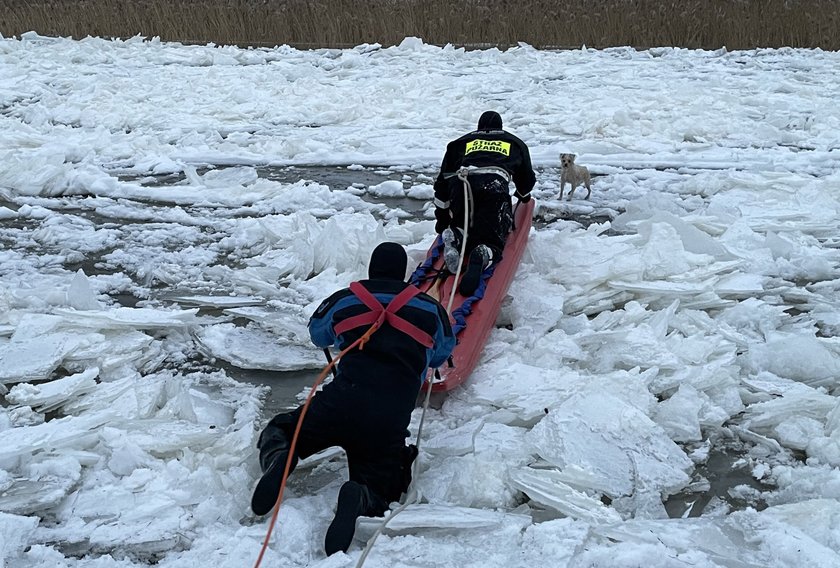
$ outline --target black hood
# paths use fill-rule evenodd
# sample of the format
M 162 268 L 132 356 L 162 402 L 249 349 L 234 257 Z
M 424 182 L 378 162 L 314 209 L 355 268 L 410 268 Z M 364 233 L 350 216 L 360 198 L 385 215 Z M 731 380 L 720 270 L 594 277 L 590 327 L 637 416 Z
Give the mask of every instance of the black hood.
M 370 258 L 368 274 L 370 279 L 390 279 L 404 281 L 407 267 L 407 255 L 405 250 L 400 244 L 392 242 L 384 242 L 377 246 L 372 253 Z
M 485 111 L 481 116 L 478 122 L 477 130 L 481 131 L 496 130 L 501 130 L 503 127 L 502 117 L 495 111 Z

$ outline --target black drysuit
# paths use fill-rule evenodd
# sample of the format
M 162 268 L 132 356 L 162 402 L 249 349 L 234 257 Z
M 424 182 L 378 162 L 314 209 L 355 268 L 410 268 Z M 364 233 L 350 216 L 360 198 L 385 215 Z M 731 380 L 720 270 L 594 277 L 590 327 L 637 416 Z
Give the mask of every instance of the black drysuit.
M 462 166 L 482 168 L 495 167 L 507 173 L 477 173 L 467 176 L 472 192 L 472 214 L 468 229 L 467 252 L 481 244 L 487 245 L 493 252 L 493 261 L 499 261 L 508 235 L 513 225 L 513 217 L 507 177 L 517 186 L 515 196 L 520 200 L 530 199 L 530 193 L 536 181 L 527 145 L 516 136 L 502 129 L 502 120 L 498 112 L 486 111 L 480 118 L 477 129 L 449 143 L 442 163 L 440 172 L 434 184 L 436 230 L 439 234 L 447 227 L 464 228 L 464 184 L 455 174 Z
M 386 323 L 373 333 L 363 348 L 350 350 L 339 362 L 337 376 L 314 396 L 304 417 L 293 462 L 333 446 L 340 446 L 347 452 L 350 480 L 366 486 L 369 491 L 364 516 L 382 515 L 390 502 L 398 500 L 410 483 L 410 468 L 417 449 L 405 445 L 411 415 L 428 368 L 441 366 L 450 355 L 455 343 L 448 317 L 442 306 L 428 295 L 419 293 L 395 313 L 432 338 L 433 346 L 426 347 L 405 333 Z M 323 301 L 309 321 L 310 338 L 320 348 L 335 344 L 342 350 L 360 337 L 371 326 L 367 325 L 336 333 L 336 326 L 348 319 L 371 311 L 350 289 L 342 289 Z M 301 411 L 300 407 L 292 412 L 275 416 L 260 435 L 258 445 L 263 470 L 279 456 L 284 459 Z M 401 280 L 384 279 L 361 280 L 362 286 L 372 294 L 381 305 L 386 306 L 409 285 Z

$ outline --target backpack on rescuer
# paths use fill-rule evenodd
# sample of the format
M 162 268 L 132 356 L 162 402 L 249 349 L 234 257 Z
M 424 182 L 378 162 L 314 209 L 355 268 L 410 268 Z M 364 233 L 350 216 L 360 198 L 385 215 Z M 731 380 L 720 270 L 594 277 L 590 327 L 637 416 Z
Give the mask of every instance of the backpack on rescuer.
M 381 304 L 372 293 L 367 290 L 360 282 L 352 282 L 349 287 L 350 291 L 370 310 L 364 313 L 345 319 L 334 326 L 335 335 L 340 335 L 352 329 L 366 325 L 372 325 L 377 330 L 383 323 L 387 323 L 399 331 L 407 335 L 425 347 L 430 349 L 434 344 L 434 339 L 427 333 L 395 313 L 403 307 L 421 291 L 414 286 L 410 285 L 393 297 L 386 307 Z M 363 349 L 364 342 L 358 348 Z

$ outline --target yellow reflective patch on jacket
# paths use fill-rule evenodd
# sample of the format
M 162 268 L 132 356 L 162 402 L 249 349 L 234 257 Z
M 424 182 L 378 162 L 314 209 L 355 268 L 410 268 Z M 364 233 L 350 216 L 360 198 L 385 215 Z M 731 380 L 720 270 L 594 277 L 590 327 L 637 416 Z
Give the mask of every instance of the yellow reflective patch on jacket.
M 508 142 L 493 140 L 476 139 L 467 143 L 465 150 L 465 155 L 477 151 L 484 151 L 501 153 L 506 156 L 510 156 L 510 148 L 511 144 Z

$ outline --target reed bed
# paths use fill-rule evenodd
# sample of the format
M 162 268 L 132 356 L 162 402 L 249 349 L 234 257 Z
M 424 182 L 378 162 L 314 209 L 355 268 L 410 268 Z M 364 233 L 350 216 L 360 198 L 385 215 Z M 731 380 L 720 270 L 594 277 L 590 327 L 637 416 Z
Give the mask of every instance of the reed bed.
M 347 47 L 368 43 L 397 44 L 406 36 L 416 36 L 431 44 L 504 48 L 522 42 L 541 48 L 634 46 L 640 48 L 660 46 L 712 49 L 744 49 L 782 46 L 840 50 L 840 2 L 836 0 L 475 0 L 460 1 L 444 0 L 8 0 L 0 0 L 0 33 L 9 38 L 31 30 L 47 36 L 128 38 L 138 35 L 185 43 L 250 46 Z

